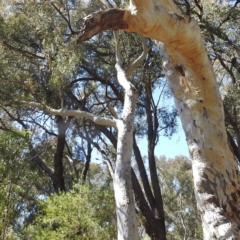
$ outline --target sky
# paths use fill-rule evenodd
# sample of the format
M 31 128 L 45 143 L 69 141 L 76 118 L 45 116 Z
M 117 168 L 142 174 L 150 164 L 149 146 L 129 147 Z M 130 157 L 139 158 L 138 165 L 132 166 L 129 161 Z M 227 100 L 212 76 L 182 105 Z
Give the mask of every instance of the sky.
M 170 138 L 162 136 L 160 136 L 158 145 L 157 145 L 155 149 L 155 153 L 156 157 L 161 157 L 159 156 L 164 155 L 168 158 L 173 158 L 178 155 L 183 155 L 189 158 L 189 153 L 187 144 L 184 132 L 181 125 L 180 119 L 178 119 L 178 131 Z M 143 139 L 138 141 L 138 145 L 140 149 L 142 154 L 145 155 L 147 154 L 147 139 Z
M 155 155 L 158 157 L 162 155 L 164 155 L 168 158 L 173 158 L 178 155 L 183 155 L 189 158 L 189 153 L 187 144 L 184 132 L 183 131 L 181 125 L 181 123 L 179 123 L 179 129 L 178 133 L 174 134 L 172 138 L 170 139 L 166 137 L 160 137 L 159 144 L 157 145 Z

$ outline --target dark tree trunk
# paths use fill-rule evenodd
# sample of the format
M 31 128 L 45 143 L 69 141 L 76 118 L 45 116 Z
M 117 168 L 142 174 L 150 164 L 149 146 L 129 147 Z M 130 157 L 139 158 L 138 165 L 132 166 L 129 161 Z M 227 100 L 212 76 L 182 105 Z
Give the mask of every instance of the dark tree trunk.
M 70 119 L 68 118 L 66 122 L 64 121 L 63 117 L 59 116 L 57 116 L 58 131 L 57 144 L 56 151 L 54 155 L 54 179 L 53 183 L 54 189 L 57 193 L 65 191 L 64 174 L 63 160 L 65 143 L 66 133 L 70 123 Z

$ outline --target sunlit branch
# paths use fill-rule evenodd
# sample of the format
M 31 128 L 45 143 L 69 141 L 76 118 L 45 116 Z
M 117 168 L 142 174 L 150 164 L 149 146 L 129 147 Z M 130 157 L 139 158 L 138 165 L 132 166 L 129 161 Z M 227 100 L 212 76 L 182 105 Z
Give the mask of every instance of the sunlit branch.
M 109 159 L 105 158 L 107 159 L 104 159 L 104 161 L 107 165 L 112 178 L 114 177 L 114 171 L 111 163 Z
M 107 106 L 110 112 L 114 118 L 118 119 L 118 115 L 117 110 L 116 110 L 110 106 L 108 104 Z
M 78 171 L 74 164 L 74 160 L 67 155 L 64 155 L 64 156 L 68 161 L 70 165 L 73 169 L 77 178 L 79 177 Z
M 147 54 L 149 50 L 149 48 L 147 48 L 145 40 L 145 38 L 140 35 L 142 43 L 143 48 L 143 52 L 142 53 L 131 65 L 126 71 L 125 69 L 126 74 L 126 78 L 127 77 L 131 76 L 132 72 L 143 62 L 146 57 Z
M 118 30 L 114 30 L 113 33 L 116 44 L 115 43 L 116 53 L 116 58 L 117 64 L 118 64 L 122 67 L 123 62 L 120 51 L 120 43 L 119 32 Z
M 59 110 L 51 108 L 51 107 L 41 105 L 41 104 L 33 102 L 21 102 L 21 104 L 27 106 L 36 108 L 40 109 L 44 109 L 47 113 L 57 116 L 64 116 L 81 117 L 86 118 L 97 124 L 112 127 L 116 129 L 117 129 L 116 122 L 114 119 L 111 119 L 103 117 L 97 116 L 93 114 L 84 111 L 78 110 L 69 110 L 59 109 Z
M 117 71 L 117 76 L 119 84 L 126 90 L 130 88 L 131 86 L 129 81 L 127 80 L 125 71 L 123 70 L 122 66 L 123 62 L 120 51 L 120 41 L 118 31 L 114 31 L 114 36 L 116 44 L 116 63 L 115 67 Z

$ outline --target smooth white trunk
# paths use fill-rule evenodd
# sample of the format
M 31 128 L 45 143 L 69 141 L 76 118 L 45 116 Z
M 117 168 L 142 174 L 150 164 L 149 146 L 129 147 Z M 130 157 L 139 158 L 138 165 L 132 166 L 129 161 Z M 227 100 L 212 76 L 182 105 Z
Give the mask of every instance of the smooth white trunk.
M 116 203 L 117 222 L 118 234 L 118 240 L 139 240 L 137 221 L 136 217 L 135 206 L 132 189 L 131 174 L 131 159 L 132 155 L 133 135 L 133 128 L 134 108 L 133 112 L 129 112 L 125 118 L 119 119 L 117 124 L 118 128 L 117 158 L 115 170 L 113 179 L 115 199 Z
M 117 221 L 118 235 L 118 240 L 139 240 L 137 219 L 136 218 L 135 204 L 133 195 L 131 175 L 131 162 L 133 146 L 133 141 L 134 119 L 135 112 L 137 100 L 139 95 L 138 91 L 127 79 L 126 74 L 130 75 L 134 68 L 135 68 L 142 62 L 146 55 L 145 47 L 142 55 L 130 66 L 129 71 L 124 71 L 122 67 L 123 61 L 121 57 L 120 48 L 120 41 L 118 33 L 115 30 L 114 35 L 116 43 L 116 66 L 118 82 L 125 90 L 124 106 L 121 118 L 116 119 L 117 126 L 118 130 L 117 147 L 117 157 L 116 161 L 114 174 L 112 174 L 114 191 L 116 206 Z
M 129 83 L 126 79 L 125 74 L 121 69 L 118 69 L 118 78 L 121 83 L 125 88 L 125 97 L 123 113 L 121 118 L 117 120 L 118 135 L 117 142 L 117 157 L 113 179 L 114 192 L 115 196 L 116 208 L 117 220 L 118 236 L 118 240 L 138 240 L 139 238 L 134 199 L 133 194 L 132 188 L 131 171 L 131 163 L 133 143 L 134 117 L 138 92 L 134 86 Z

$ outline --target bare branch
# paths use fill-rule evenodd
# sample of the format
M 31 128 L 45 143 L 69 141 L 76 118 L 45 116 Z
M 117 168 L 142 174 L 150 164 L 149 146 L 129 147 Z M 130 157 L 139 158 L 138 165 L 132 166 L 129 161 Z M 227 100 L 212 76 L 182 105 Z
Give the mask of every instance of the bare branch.
M 92 142 L 92 145 L 102 154 L 104 159 L 103 160 L 107 165 L 112 178 L 114 178 L 114 170 L 112 164 L 112 163 L 107 157 L 106 153 L 102 150 L 101 149 L 99 145 L 95 142 Z
M 79 178 L 79 174 L 77 168 L 75 167 L 73 159 L 68 156 L 69 155 L 64 155 L 64 156 L 68 161 L 70 165 L 73 169 L 75 173 L 77 180 Z
M 108 165 L 108 168 L 112 178 L 114 178 L 114 171 L 110 160 L 106 158 L 105 160 L 104 158 L 104 162 Z
M 48 106 L 44 106 L 38 103 L 32 102 L 24 102 L 24 101 L 19 104 L 23 105 L 40 109 L 44 109 L 46 112 L 56 116 L 64 116 L 81 117 L 89 119 L 95 123 L 101 125 L 112 127 L 116 129 L 117 129 L 116 120 L 98 116 L 84 111 L 78 110 L 70 110 L 58 109 L 60 110 L 54 109 Z
M 39 2 L 40 4 L 43 3 L 41 4 L 45 3 L 54 4 L 58 5 L 58 7 L 64 9 L 68 11 L 73 10 L 80 11 L 83 9 L 77 8 L 70 8 L 64 5 L 57 1 L 46 0 L 42 2 Z
M 119 32 L 118 30 L 114 30 L 113 33 L 116 44 L 115 43 L 116 53 L 115 51 L 116 57 L 116 59 L 117 65 L 118 63 L 121 68 L 123 63 L 123 62 L 120 51 L 120 43 Z
M 0 44 L 1 44 L 7 47 L 12 50 L 17 51 L 15 52 L 19 52 L 23 54 L 27 57 L 34 57 L 40 59 L 45 60 L 45 57 L 44 56 L 40 56 L 31 52 L 18 48 L 14 46 L 13 46 L 5 41 L 4 41 L 0 42 Z
M 131 86 L 130 82 L 127 80 L 125 71 L 124 70 L 122 67 L 123 62 L 120 51 L 120 43 L 118 31 L 114 31 L 114 36 L 116 44 L 116 63 L 115 67 L 117 71 L 117 78 L 120 85 L 127 91 Z
M 143 51 L 141 55 L 135 60 L 127 70 L 125 70 L 126 74 L 126 77 L 129 77 L 132 73 L 144 60 L 145 59 L 148 52 L 150 48 L 147 48 L 146 44 L 145 39 L 144 37 L 140 35 L 140 37 L 142 41 Z
M 59 8 L 56 7 L 54 3 L 51 4 L 53 7 L 60 15 L 65 21 L 67 24 L 71 32 L 71 34 L 74 34 L 72 35 L 77 34 L 81 31 L 77 31 L 73 30 L 72 25 L 71 27 L 70 19 L 67 19 L 64 15 Z
M 86 71 L 89 73 L 87 74 L 89 74 L 95 78 L 97 79 L 95 80 L 104 84 L 106 84 L 106 86 L 110 86 L 115 95 L 117 96 L 119 100 L 123 103 L 123 97 L 121 93 L 116 87 L 110 80 L 111 79 L 106 79 L 106 80 L 102 78 L 98 77 L 96 73 L 92 71 L 93 70 L 85 66 L 79 66 L 82 68 Z
M 113 108 L 111 106 L 107 105 L 108 108 L 110 112 L 114 118 L 118 119 L 118 115 L 117 111 Z

